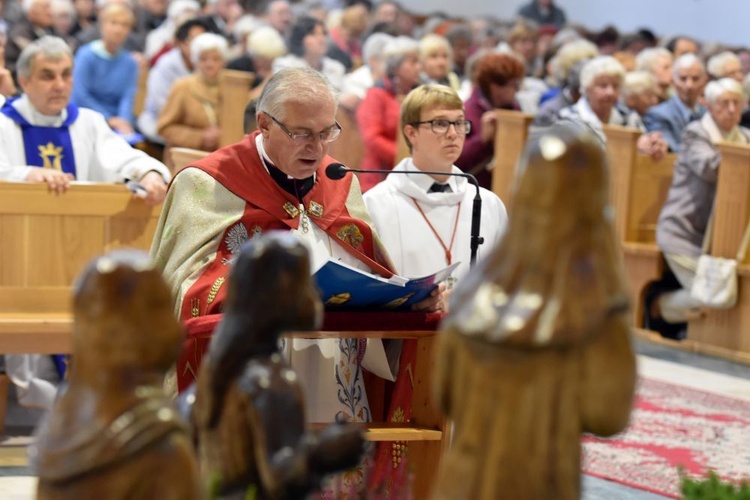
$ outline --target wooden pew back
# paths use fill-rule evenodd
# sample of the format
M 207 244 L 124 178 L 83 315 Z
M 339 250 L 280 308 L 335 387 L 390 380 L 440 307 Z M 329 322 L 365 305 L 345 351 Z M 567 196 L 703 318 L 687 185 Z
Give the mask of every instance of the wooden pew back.
M 89 184 L 73 185 L 65 195 L 58 195 L 48 192 L 46 185 L 18 183 L 0 183 L 0 253 L 3 257 L 0 267 L 0 315 L 28 316 L 38 314 L 66 314 L 70 312 L 71 287 L 76 277 L 91 259 L 110 250 L 127 247 L 148 250 L 155 230 L 161 207 L 148 207 L 142 200 L 136 199 L 121 185 Z
M 220 147 L 238 142 L 244 135 L 244 110 L 250 99 L 250 89 L 255 76 L 247 72 L 227 69 L 221 73 L 220 81 L 221 103 L 218 120 L 221 128 Z
M 533 116 L 529 114 L 516 111 L 495 109 L 497 117 L 497 127 L 494 142 L 494 166 L 492 170 L 492 191 L 497 194 L 506 206 L 511 207 L 513 186 L 516 179 L 516 168 L 526 146 L 530 126 Z
M 607 139 L 607 153 L 610 170 L 610 195 L 615 213 L 615 228 L 620 242 L 651 243 L 655 242 L 656 223 L 670 186 L 677 155 L 672 152 L 657 162 L 646 155 L 637 152 L 636 142 L 642 133 L 634 129 L 616 126 L 603 126 Z
M 734 144 L 721 144 L 719 148 L 722 159 L 718 173 L 711 251 L 712 255 L 728 258 L 735 258 L 750 214 L 750 146 Z M 688 331 L 688 338 L 698 351 L 750 362 L 750 259 L 746 256 L 744 262 L 739 268 L 739 288 L 738 303 L 734 308 L 726 310 L 711 310 L 703 317 L 689 322 Z

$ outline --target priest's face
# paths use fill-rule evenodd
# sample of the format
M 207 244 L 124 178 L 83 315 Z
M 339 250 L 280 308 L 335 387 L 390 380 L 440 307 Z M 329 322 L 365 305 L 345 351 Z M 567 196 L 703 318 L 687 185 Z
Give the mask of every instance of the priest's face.
M 409 125 L 404 129 L 412 145 L 412 156 L 415 166 L 423 170 L 432 170 L 450 172 L 453 165 L 462 152 L 465 140 L 465 132 L 464 125 L 456 125 L 456 122 L 462 122 L 466 119 L 463 109 L 451 109 L 440 107 L 422 109 L 420 120 L 421 124 Z M 447 121 L 451 123 L 446 127 Z
M 73 81 L 72 77 L 73 71 L 73 61 L 67 54 L 55 59 L 46 57 L 42 54 L 37 54 L 32 62 L 30 75 L 26 77 L 19 75 L 19 82 L 24 92 L 36 110 L 46 116 L 57 116 L 68 104 L 72 89 Z
M 317 169 L 323 157 L 327 155 L 330 144 L 327 140 L 338 126 L 335 120 L 336 104 L 332 96 L 321 91 L 320 95 L 303 100 L 290 99 L 284 104 L 282 116 L 273 116 L 263 112 L 258 114 L 258 126 L 263 136 L 265 151 L 275 165 L 286 174 L 294 178 L 303 179 L 310 177 Z

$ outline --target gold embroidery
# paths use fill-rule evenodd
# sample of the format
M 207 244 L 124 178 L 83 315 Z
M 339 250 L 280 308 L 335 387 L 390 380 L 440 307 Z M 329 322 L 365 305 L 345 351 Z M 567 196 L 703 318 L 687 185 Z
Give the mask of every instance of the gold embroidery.
M 351 246 L 357 248 L 364 242 L 364 238 L 359 229 L 355 224 L 345 224 L 337 233 L 337 237 Z
M 298 208 L 293 204 L 288 201 L 284 203 L 283 208 L 286 212 L 288 214 L 293 218 L 296 218 L 299 214 L 300 213 Z
M 199 310 L 199 306 L 200 302 L 198 298 L 192 298 L 191 301 L 191 316 L 194 317 L 198 317 L 200 313 Z
M 219 277 L 214 283 L 211 288 L 208 295 L 206 303 L 206 309 L 205 314 L 208 314 L 209 307 L 214 301 L 221 287 L 225 281 L 227 277 Z
M 49 142 L 43 146 L 42 145 L 38 146 L 40 156 L 43 160 L 43 168 L 56 170 L 58 171 L 62 171 L 62 166 L 61 164 L 63 147 L 57 147 L 51 142 Z
M 337 294 L 330 297 L 325 303 L 325 305 L 339 305 L 343 304 L 347 302 L 351 299 L 351 294 L 347 292 Z
M 319 218 L 323 216 L 324 211 L 324 207 L 320 204 L 314 201 L 311 201 L 309 205 L 309 210 L 310 214 Z

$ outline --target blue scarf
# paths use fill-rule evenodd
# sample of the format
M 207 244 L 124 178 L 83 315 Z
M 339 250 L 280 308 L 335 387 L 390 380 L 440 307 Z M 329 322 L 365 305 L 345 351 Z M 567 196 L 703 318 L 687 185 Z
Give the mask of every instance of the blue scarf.
M 36 126 L 29 123 L 11 104 L 17 99 L 8 100 L 0 111 L 19 125 L 22 131 L 27 165 L 48 168 L 76 175 L 75 159 L 69 130 L 69 126 L 77 119 L 79 111 L 77 107 L 72 104 L 67 105 L 67 118 L 60 127 L 50 127 Z

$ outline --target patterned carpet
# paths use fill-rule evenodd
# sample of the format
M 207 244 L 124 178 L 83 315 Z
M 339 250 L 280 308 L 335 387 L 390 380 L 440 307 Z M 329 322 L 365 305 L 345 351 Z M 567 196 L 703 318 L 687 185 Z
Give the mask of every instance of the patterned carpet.
M 692 369 L 689 377 L 681 379 L 668 371 L 658 374 L 661 378 L 678 379 L 683 384 L 675 384 L 673 380 L 661 380 L 644 377 L 641 365 L 641 376 L 630 424 L 626 431 L 610 439 L 584 438 L 584 473 L 667 496 L 679 498 L 680 468 L 691 477 L 704 477 L 708 470 L 714 470 L 725 480 L 738 481 L 750 478 L 750 381 Z M 655 362 L 640 357 L 640 364 L 650 364 L 652 368 Z

